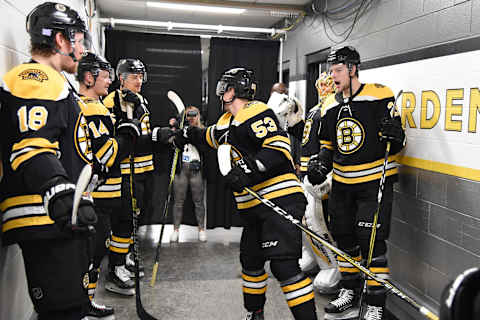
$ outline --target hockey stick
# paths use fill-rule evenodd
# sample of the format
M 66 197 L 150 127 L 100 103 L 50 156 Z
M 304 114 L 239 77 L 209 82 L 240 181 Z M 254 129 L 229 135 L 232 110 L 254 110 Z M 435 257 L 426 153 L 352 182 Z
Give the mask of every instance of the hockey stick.
M 92 175 L 92 165 L 86 164 L 83 168 L 77 180 L 73 201 L 72 216 L 71 221 L 73 227 L 77 225 L 79 205 L 83 195 L 89 185 Z
M 162 220 L 162 224 L 158 242 L 157 244 L 155 257 L 150 286 L 154 288 L 156 280 L 158 270 L 160 250 L 165 226 L 168 213 L 168 210 L 172 192 L 172 187 L 176 171 L 177 164 L 180 151 L 178 148 L 175 148 L 174 155 L 172 162 L 171 170 L 170 174 L 166 200 L 164 204 L 164 210 Z M 168 98 L 173 102 L 177 109 L 179 115 L 182 115 L 182 119 L 180 125 L 180 130 L 182 130 L 184 125 L 185 117 L 185 107 L 183 102 L 179 96 L 175 92 L 170 90 L 167 94 Z
M 316 233 L 305 226 L 297 219 L 271 201 L 261 196 L 249 188 L 245 187 L 244 190 L 267 206 L 294 225 L 332 251 L 343 258 L 366 275 L 383 285 L 384 287 L 409 304 L 427 318 L 431 320 L 440 320 L 437 316 L 426 307 L 423 306 L 415 300 L 399 289 L 387 280 L 381 278 L 366 268 L 356 261 L 349 255 L 333 245 Z M 219 168 L 223 176 L 227 175 L 231 169 L 231 165 L 230 154 L 231 146 L 224 144 L 219 147 L 217 153 Z
M 366 264 L 366 269 L 370 268 L 371 262 L 373 258 L 373 254 L 376 237 L 378 219 L 380 211 L 383 196 L 384 186 L 385 188 L 386 173 L 391 145 L 391 141 L 387 141 L 381 178 L 380 180 L 377 198 L 377 207 L 373 219 L 369 244 L 369 250 L 367 259 Z M 367 289 L 367 280 L 365 277 L 363 285 L 363 289 L 360 296 L 359 302 L 360 306 L 359 315 L 358 319 L 361 320 L 362 315 L 363 311 L 363 302 Z M 396 102 L 403 92 L 403 90 L 400 90 L 397 95 L 394 101 L 390 115 L 393 119 L 395 110 Z
M 129 165 L 130 167 L 129 180 L 130 195 L 132 204 L 133 226 L 133 231 L 132 233 L 134 250 L 133 251 L 135 270 L 135 284 L 136 306 L 136 310 L 138 317 L 142 320 L 158 320 L 150 315 L 144 308 L 141 299 L 140 281 L 139 262 L 139 258 L 138 229 L 138 223 L 139 209 L 137 206 L 137 201 L 135 193 L 134 172 L 135 167 L 134 162 L 134 151 L 132 150 L 129 156 Z M 133 119 L 133 108 L 129 106 L 127 109 L 127 119 Z M 136 140 L 134 137 L 133 141 L 133 145 L 135 146 Z

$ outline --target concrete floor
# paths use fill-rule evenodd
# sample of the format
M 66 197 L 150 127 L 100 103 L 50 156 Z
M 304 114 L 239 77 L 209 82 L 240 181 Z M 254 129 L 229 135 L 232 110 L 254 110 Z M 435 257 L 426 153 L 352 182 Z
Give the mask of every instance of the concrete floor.
M 139 235 L 141 246 L 141 251 L 145 266 L 145 276 L 141 281 L 141 297 L 144 308 L 155 318 L 165 320 L 240 320 L 245 316 L 241 287 L 239 256 L 239 244 L 241 228 L 233 228 L 229 230 L 219 228 L 207 231 L 208 239 L 206 243 L 199 242 L 197 228 L 183 225 L 180 230 L 180 239 L 179 243 L 170 244 L 168 240 L 172 231 L 172 225 L 167 225 L 163 236 L 156 284 L 154 288 L 150 287 L 151 276 L 156 244 L 160 231 L 160 226 L 144 226 L 140 228 Z M 97 291 L 96 300 L 100 303 L 111 305 L 115 307 L 115 319 L 138 319 L 135 310 L 135 297 L 124 297 L 108 292 L 104 289 L 104 281 L 106 266 L 104 260 L 104 265 Z M 265 309 L 265 319 L 285 320 L 293 319 L 277 281 L 271 275 L 268 281 L 267 298 Z M 316 302 L 318 319 L 323 319 L 323 307 L 332 298 L 316 294 Z

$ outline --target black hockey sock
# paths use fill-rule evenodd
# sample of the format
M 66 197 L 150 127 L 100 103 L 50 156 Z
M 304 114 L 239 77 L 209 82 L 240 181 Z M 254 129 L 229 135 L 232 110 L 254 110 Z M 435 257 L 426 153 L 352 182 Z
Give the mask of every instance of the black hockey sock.
M 242 270 L 243 289 L 244 305 L 246 310 L 254 312 L 263 308 L 266 300 L 265 296 L 267 287 L 268 275 L 263 268 L 262 270 L 252 271 Z
M 280 282 L 281 287 L 294 318 L 298 320 L 317 320 L 315 309 L 314 295 L 312 281 L 302 273 L 290 279 Z

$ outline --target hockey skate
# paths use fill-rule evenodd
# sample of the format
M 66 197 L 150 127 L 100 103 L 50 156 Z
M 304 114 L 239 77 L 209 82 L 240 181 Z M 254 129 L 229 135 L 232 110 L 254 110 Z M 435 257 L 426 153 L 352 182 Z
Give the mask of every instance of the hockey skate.
M 97 304 L 93 299 L 90 304 L 88 313 L 87 314 L 88 319 L 95 318 L 104 318 L 108 316 L 111 316 L 107 319 L 112 320 L 116 318 L 112 315 L 114 314 L 114 309 L 110 306 L 108 306 Z
M 135 295 L 135 283 L 130 278 L 130 272 L 126 269 L 124 265 L 120 266 L 115 266 L 113 271 L 110 271 L 107 276 L 107 280 L 105 284 L 106 290 L 115 293 L 127 296 L 131 296 Z
M 366 308 L 367 306 L 366 312 L 363 318 L 365 320 L 382 320 L 383 318 L 383 307 L 379 306 L 377 306 L 367 305 Z
M 129 252 L 126 257 L 126 269 L 129 271 L 130 275 L 131 278 L 135 278 L 135 264 L 133 254 L 132 252 Z M 142 261 L 139 257 L 139 274 L 140 278 L 143 278 L 144 276 L 144 266 Z
M 336 294 L 339 289 L 338 285 L 341 278 L 341 274 L 337 267 L 333 267 L 335 268 L 322 269 L 315 278 L 313 282 L 313 286 L 315 290 L 322 294 Z
M 263 310 L 257 310 L 259 311 L 251 312 L 252 311 L 247 312 L 246 316 L 244 320 L 264 320 L 264 314 Z
M 324 309 L 325 311 L 325 320 L 350 320 L 357 319 L 359 315 L 358 298 L 358 294 L 355 293 L 354 290 L 341 288 L 337 298 L 327 304 Z

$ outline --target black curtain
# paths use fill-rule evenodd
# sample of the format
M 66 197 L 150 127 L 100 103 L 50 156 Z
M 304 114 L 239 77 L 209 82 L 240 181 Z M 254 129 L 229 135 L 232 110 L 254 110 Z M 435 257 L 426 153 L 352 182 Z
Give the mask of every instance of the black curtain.
M 151 115 L 151 126 L 167 126 L 169 119 L 176 116 L 177 112 L 175 107 L 167 97 L 167 92 L 172 89 L 181 97 L 186 107 L 190 105 L 194 105 L 201 108 L 202 81 L 201 46 L 199 37 L 175 36 L 114 30 L 108 28 L 105 32 L 106 40 L 106 57 L 115 69 L 119 60 L 125 58 L 138 58 L 146 65 L 148 81 L 142 87 L 142 95 L 148 99 Z M 170 147 L 166 150 L 164 146 L 154 146 L 154 193 L 152 201 L 152 207 L 142 219 L 141 223 L 146 224 L 160 223 L 166 197 L 173 151 Z M 196 225 L 196 220 L 193 213 L 193 204 L 190 199 L 184 206 L 184 223 Z M 119 87 L 118 78 L 109 89 L 113 90 Z M 171 221 L 172 206 L 170 206 L 169 215 Z
M 277 67 L 278 63 L 279 41 L 264 41 L 211 38 L 208 76 L 209 80 L 209 103 L 206 113 L 206 120 L 208 125 L 214 124 L 223 112 L 219 99 L 215 93 L 217 81 L 224 72 L 235 67 L 243 67 L 254 71 L 257 82 L 257 93 L 255 99 L 266 102 L 269 97 L 271 88 L 278 78 Z M 208 213 L 207 226 L 211 228 L 219 226 L 227 227 L 243 225 L 241 219 L 236 212 L 231 190 L 225 186 L 224 180 L 219 171 L 215 152 L 210 152 L 207 156 L 207 209 Z

